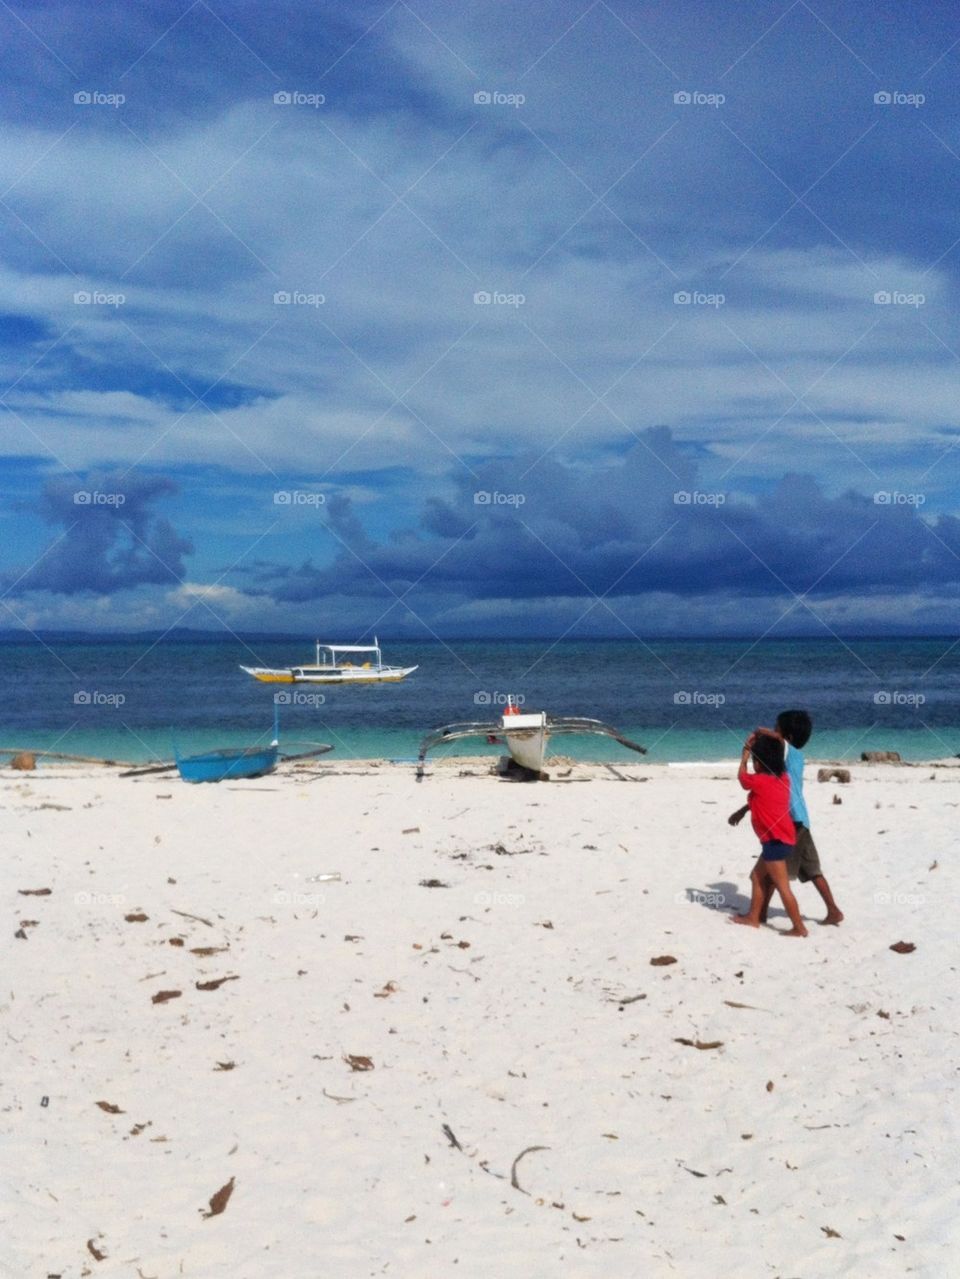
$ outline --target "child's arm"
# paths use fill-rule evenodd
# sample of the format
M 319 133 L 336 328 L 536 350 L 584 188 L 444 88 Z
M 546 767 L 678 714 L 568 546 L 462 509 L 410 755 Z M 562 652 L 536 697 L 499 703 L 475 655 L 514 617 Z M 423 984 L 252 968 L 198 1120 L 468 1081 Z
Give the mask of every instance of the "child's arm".
M 744 790 L 752 790 L 752 776 L 748 771 L 747 766 L 755 739 L 755 734 L 751 734 L 746 741 L 742 749 L 741 757 L 738 772 L 738 779 Z
M 749 804 L 746 804 L 731 814 L 728 818 L 728 823 L 734 827 L 738 825 L 749 811 Z

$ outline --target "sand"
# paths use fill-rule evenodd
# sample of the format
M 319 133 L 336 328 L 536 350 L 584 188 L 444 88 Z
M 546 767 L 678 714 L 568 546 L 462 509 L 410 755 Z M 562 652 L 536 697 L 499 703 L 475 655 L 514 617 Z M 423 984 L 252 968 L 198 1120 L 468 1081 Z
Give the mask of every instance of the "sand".
M 746 823 L 734 831 L 724 821 L 742 796 L 726 767 L 582 766 L 548 784 L 512 784 L 464 766 L 437 765 L 419 786 L 410 767 L 323 764 L 290 775 L 198 788 L 161 776 L 135 781 L 88 769 L 0 775 L 6 946 L 0 1134 L 5 1166 L 0 1274 L 33 1278 L 126 1275 L 150 1279 L 312 1279 L 316 1276 L 760 1276 L 800 1278 L 958 1275 L 958 1019 L 956 922 L 960 768 L 854 767 L 850 786 L 806 784 L 813 830 L 845 924 L 819 928 L 822 907 L 811 886 L 797 888 L 810 938 L 787 941 L 779 907 L 761 932 L 727 925 L 730 908 L 744 905 L 756 845 Z

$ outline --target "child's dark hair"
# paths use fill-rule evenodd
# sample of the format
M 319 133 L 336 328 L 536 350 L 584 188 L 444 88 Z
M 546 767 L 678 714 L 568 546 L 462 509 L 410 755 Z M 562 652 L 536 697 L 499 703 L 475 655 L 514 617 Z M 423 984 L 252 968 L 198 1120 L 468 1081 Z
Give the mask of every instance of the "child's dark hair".
M 761 770 L 780 777 L 785 769 L 785 753 L 783 741 L 769 734 L 757 734 L 751 751 L 755 766 L 759 766 Z
M 811 735 L 813 726 L 811 718 L 807 711 L 794 709 L 785 711 L 779 714 L 776 721 L 776 729 L 787 741 L 791 745 L 800 750 L 806 745 Z

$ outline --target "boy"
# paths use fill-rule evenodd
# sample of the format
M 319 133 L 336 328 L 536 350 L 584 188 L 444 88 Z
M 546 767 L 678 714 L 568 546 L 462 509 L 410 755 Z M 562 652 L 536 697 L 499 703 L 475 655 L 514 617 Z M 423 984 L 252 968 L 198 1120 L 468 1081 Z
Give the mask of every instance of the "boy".
M 828 883 L 821 870 L 818 853 L 809 828 L 809 817 L 803 794 L 804 748 L 812 733 L 812 719 L 805 710 L 787 710 L 777 716 L 775 733 L 788 743 L 786 766 L 791 791 L 790 814 L 796 828 L 796 842 L 793 854 L 786 860 L 790 880 L 798 878 L 802 883 L 813 882 L 827 909 L 826 917 L 820 922 L 824 925 L 839 925 L 845 917 L 836 904 Z M 768 887 L 760 916 L 760 922 L 765 922 L 773 887 Z M 730 824 L 736 826 L 746 812 L 745 808 L 730 816 Z
M 802 937 L 808 936 L 787 876 L 786 860 L 795 846 L 796 834 L 790 814 L 790 783 L 785 766 L 785 749 L 783 739 L 773 734 L 757 732 L 748 738 L 742 751 L 738 779 L 742 787 L 749 792 L 748 805 L 754 830 L 761 844 L 761 853 L 751 873 L 752 894 L 750 908 L 745 915 L 732 917 L 732 923 L 759 928 L 763 907 L 776 887 L 793 926 L 783 936 Z M 747 764 L 752 755 L 755 772 L 749 773 Z

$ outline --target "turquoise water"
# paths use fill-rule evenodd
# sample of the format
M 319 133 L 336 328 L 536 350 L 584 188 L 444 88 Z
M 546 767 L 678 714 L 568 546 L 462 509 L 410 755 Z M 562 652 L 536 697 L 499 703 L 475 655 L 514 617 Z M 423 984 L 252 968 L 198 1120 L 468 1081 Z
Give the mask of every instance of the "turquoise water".
M 318 688 L 260 685 L 238 670 L 238 664 L 285 665 L 309 659 L 312 645 L 247 639 L 210 642 L 64 642 L 0 644 L 0 747 L 44 748 L 134 762 L 172 758 L 174 739 L 184 752 L 270 739 L 276 693 L 296 699 L 278 707 L 284 750 L 307 750 L 312 742 L 333 743 L 336 758 L 412 758 L 427 731 L 454 720 L 495 721 L 508 693 L 522 697 L 527 708 L 602 718 L 649 747 L 650 762 L 735 759 L 745 733 L 787 706 L 805 706 L 816 721 L 808 758 L 851 759 L 867 749 L 892 749 L 915 761 L 960 753 L 960 651 L 948 639 L 914 640 L 655 642 L 650 643 L 522 641 L 385 644 L 385 660 L 420 668 L 402 685 Z M 554 739 L 555 753 L 597 760 L 639 759 L 607 739 Z M 497 755 L 501 749 L 470 742 L 457 753 Z

